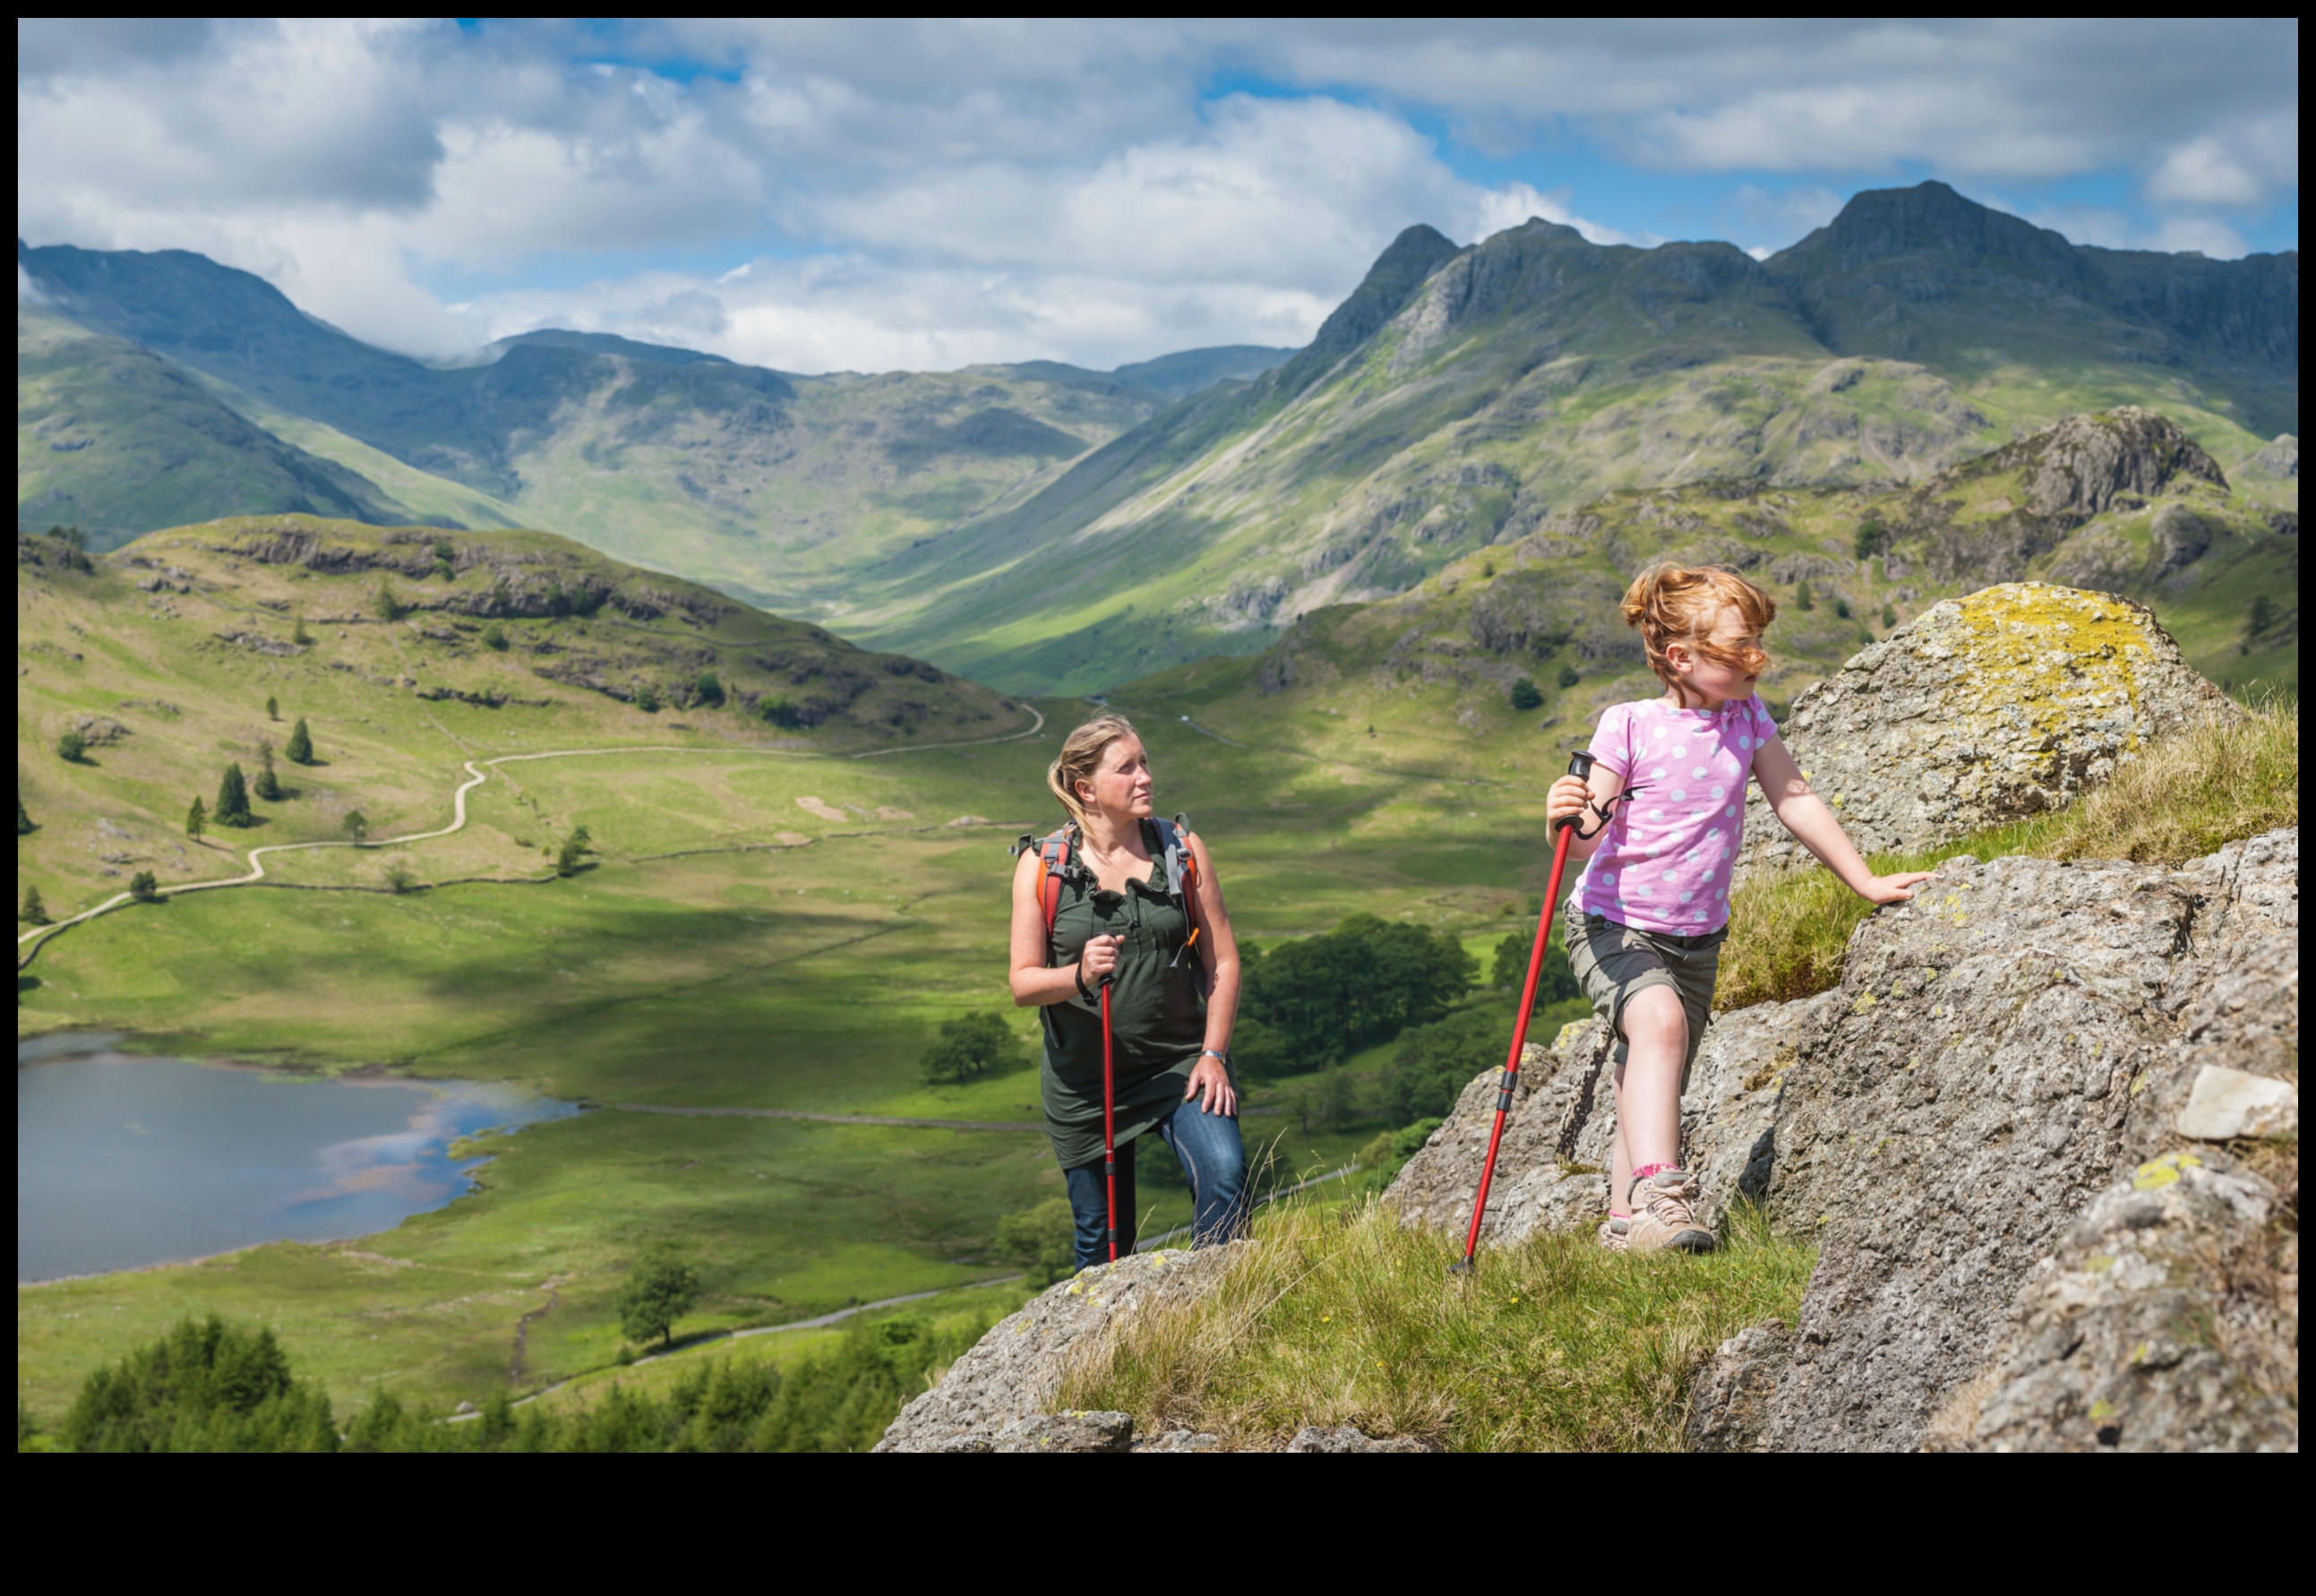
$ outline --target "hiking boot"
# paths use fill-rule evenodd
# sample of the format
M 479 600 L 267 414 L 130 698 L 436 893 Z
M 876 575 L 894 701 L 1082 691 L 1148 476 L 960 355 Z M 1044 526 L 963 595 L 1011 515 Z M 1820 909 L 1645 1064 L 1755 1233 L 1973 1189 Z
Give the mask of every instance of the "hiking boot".
M 1640 1253 L 1670 1250 L 1687 1253 L 1706 1253 L 1715 1247 L 1715 1235 L 1697 1219 L 1691 1206 L 1700 1190 L 1695 1177 L 1681 1168 L 1668 1168 L 1649 1178 L 1634 1181 L 1627 1195 L 1634 1207 L 1626 1244 L 1630 1252 Z
M 1629 1216 L 1611 1215 L 1602 1220 L 1597 1234 L 1598 1244 L 1606 1250 L 1623 1251 L 1626 1249 L 1631 1219 Z

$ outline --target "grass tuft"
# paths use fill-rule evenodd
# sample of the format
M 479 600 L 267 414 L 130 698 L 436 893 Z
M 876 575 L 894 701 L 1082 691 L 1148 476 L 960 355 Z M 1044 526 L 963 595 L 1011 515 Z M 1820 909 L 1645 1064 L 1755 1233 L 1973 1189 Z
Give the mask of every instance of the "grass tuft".
M 1731 1215 L 1724 1249 L 1709 1257 L 1635 1257 L 1606 1252 L 1588 1235 L 1541 1235 L 1516 1246 L 1486 1249 L 1474 1276 L 1450 1277 L 1457 1246 L 1447 1235 L 1406 1227 L 1372 1201 L 1332 1211 L 1286 1203 L 1261 1218 L 1258 1240 L 1201 1300 L 1138 1317 L 1064 1380 L 1059 1406 L 1131 1412 L 1143 1430 L 1188 1428 L 1217 1433 L 1225 1448 L 1276 1446 L 1305 1424 L 1354 1424 L 1373 1436 L 1423 1436 L 1458 1450 L 1669 1450 L 1681 1449 L 1693 1361 L 1746 1324 L 1794 1318 L 1816 1256 L 1813 1245 L 1777 1235 L 1751 1210 Z
M 2298 823 L 2298 703 L 2270 698 L 2232 722 L 2214 719 L 2150 745 L 2099 788 L 2063 811 L 1969 835 L 1939 848 L 1904 854 L 1876 854 L 1869 861 L 1877 873 L 1929 869 L 1961 854 L 1984 859 L 2018 854 L 2055 859 L 2116 859 L 2175 867 L 2231 842 Z M 1715 1006 L 1723 1012 L 1768 1001 L 1793 1001 L 1839 985 L 1848 940 L 1872 909 L 1820 866 L 1751 878 L 1732 895 L 1732 933 L 1724 946 Z

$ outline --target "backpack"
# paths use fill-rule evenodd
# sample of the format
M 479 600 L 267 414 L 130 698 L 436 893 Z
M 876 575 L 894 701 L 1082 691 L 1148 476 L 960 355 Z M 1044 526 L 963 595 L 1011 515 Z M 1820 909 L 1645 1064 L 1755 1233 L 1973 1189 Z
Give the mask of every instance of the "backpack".
M 1042 869 L 1041 901 L 1050 960 L 1050 935 L 1057 916 L 1062 888 L 1064 881 L 1091 881 L 1091 874 L 1077 857 L 1078 825 L 1073 820 L 1043 838 L 1024 833 L 1008 851 L 1015 858 L 1034 847 L 1039 854 Z M 1194 952 L 1200 932 L 1197 912 L 1198 869 L 1196 854 L 1187 843 L 1188 821 L 1179 813 L 1171 821 L 1154 819 L 1146 824 L 1154 828 L 1166 874 L 1168 896 L 1181 907 L 1189 924 L 1189 934 L 1176 958 Z M 1203 966 L 1198 967 L 1203 990 Z

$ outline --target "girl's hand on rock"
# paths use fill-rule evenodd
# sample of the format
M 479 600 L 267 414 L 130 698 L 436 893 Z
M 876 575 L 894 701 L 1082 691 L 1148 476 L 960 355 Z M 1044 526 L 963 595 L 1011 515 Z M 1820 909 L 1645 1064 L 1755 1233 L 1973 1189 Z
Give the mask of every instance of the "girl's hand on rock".
M 1099 935 L 1089 939 L 1082 953 L 1080 967 L 1088 985 L 1097 985 L 1103 976 L 1112 974 L 1117 967 L 1119 950 L 1124 940 L 1122 935 Z
M 1548 793 L 1547 810 L 1550 822 L 1556 823 L 1563 818 L 1580 815 L 1590 800 L 1590 791 L 1583 780 L 1572 775 L 1563 775 L 1554 783 Z M 1578 829 L 1583 830 L 1583 823 L 1579 821 Z
M 1935 871 L 1908 871 L 1872 877 L 1860 890 L 1860 896 L 1877 905 L 1906 901 L 1912 899 L 1914 885 L 1931 878 Z

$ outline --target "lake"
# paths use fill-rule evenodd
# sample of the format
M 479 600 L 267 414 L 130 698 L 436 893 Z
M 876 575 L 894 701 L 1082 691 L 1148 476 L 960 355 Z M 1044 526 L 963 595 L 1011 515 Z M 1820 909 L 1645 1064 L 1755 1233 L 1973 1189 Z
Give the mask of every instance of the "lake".
M 117 1053 L 103 1037 L 48 1037 L 20 1044 L 18 1085 L 19 1283 L 108 1271 L 215 1253 L 279 1239 L 315 1242 L 387 1231 L 410 1215 L 441 1207 L 473 1185 L 468 1173 L 485 1160 L 452 1161 L 447 1149 L 460 1137 L 576 1114 L 577 1108 L 509 1088 L 473 1083 L 320 1079 L 256 1068 Z

